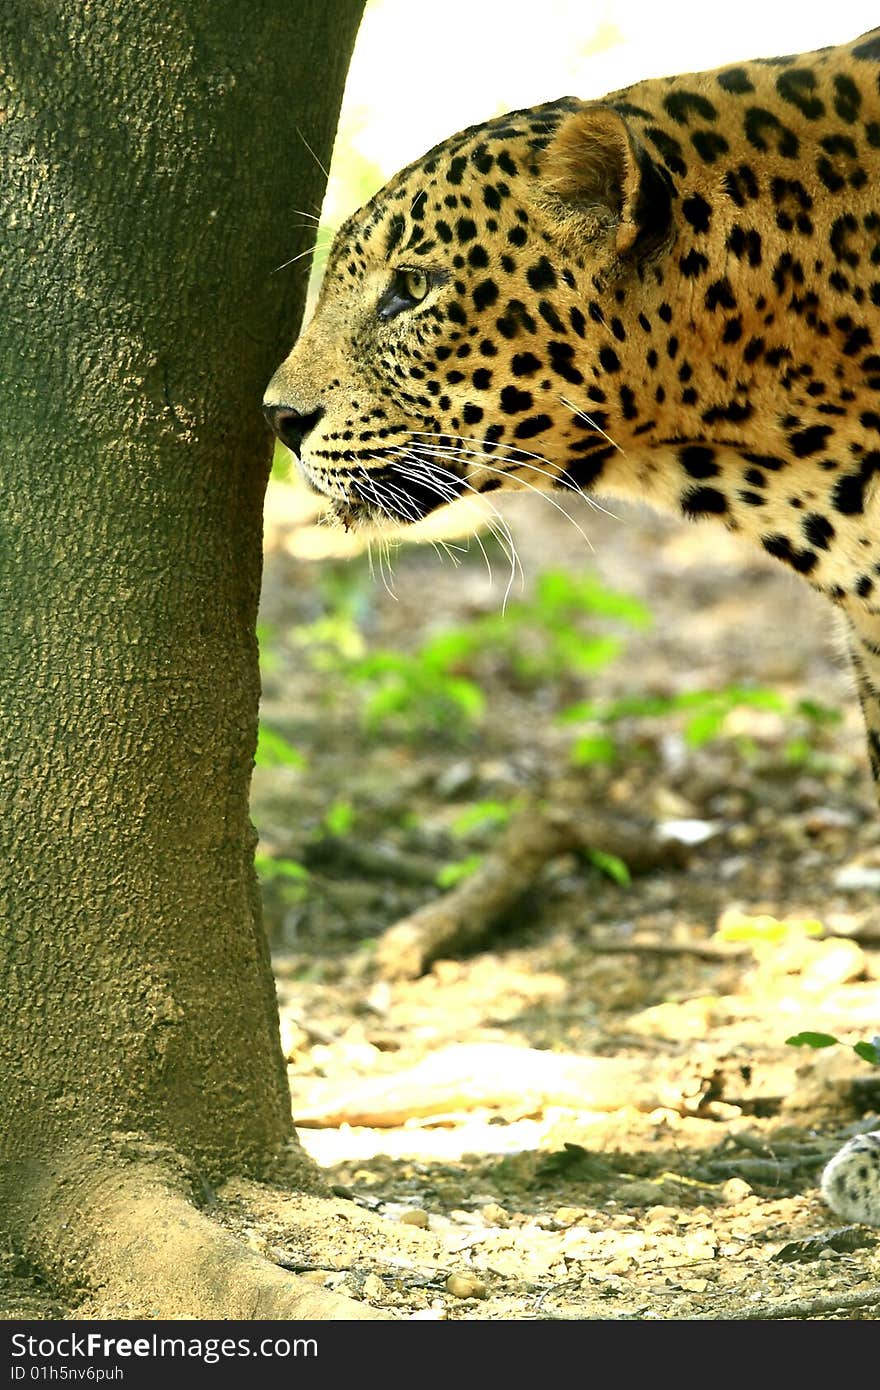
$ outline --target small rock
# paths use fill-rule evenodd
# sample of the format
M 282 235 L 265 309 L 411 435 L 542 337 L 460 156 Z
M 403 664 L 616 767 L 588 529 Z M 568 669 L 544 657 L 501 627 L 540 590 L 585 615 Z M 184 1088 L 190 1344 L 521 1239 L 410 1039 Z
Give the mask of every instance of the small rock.
M 362 1288 L 362 1292 L 363 1298 L 370 1302 L 376 1302 L 384 1299 L 387 1291 L 383 1280 L 374 1274 L 368 1274 L 365 1279 Z
M 676 1209 L 663 1205 L 655 1205 L 647 1210 L 645 1214 L 645 1222 L 646 1226 L 654 1236 L 661 1234 L 674 1234 L 677 1229 L 677 1214 Z
M 469 1271 L 465 1272 L 455 1273 L 448 1276 L 445 1286 L 447 1292 L 457 1298 L 470 1298 L 485 1299 L 488 1295 L 487 1286 L 475 1275 Z
M 477 779 L 474 764 L 469 760 L 463 759 L 454 762 L 445 767 L 438 776 L 435 784 L 437 792 L 443 797 L 451 799 L 472 789 Z
M 504 1207 L 497 1203 L 493 1202 L 489 1202 L 480 1208 L 480 1214 L 486 1224 L 492 1226 L 507 1227 L 510 1223 L 510 1214 Z
M 282 1049 L 285 1060 L 290 1061 L 294 1059 L 298 1053 L 307 1051 L 310 1040 L 306 1031 L 288 1014 L 282 1013 L 280 1017 L 280 1033 Z
M 704 1293 L 709 1286 L 709 1281 L 704 1278 L 688 1278 L 682 1280 L 680 1286 L 682 1290 L 690 1292 L 700 1293 Z
M 834 876 L 833 882 L 835 887 L 844 891 L 875 890 L 880 889 L 880 867 L 856 864 L 850 864 L 839 870 Z
M 686 1237 L 683 1244 L 686 1257 L 693 1261 L 713 1260 L 717 1253 L 717 1244 L 713 1238 L 702 1232 L 695 1232 L 693 1235 Z
M 852 813 L 825 806 L 819 806 L 812 810 L 804 819 L 804 825 L 808 833 L 815 835 L 831 830 L 850 828 L 855 822 L 855 818 Z
M 853 941 L 832 938 L 821 942 L 813 943 L 813 959 L 806 963 L 802 973 L 803 987 L 825 993 L 831 986 L 855 980 L 865 973 L 866 957 L 860 946 Z
M 728 840 L 731 845 L 737 848 L 745 848 L 753 845 L 758 837 L 755 828 L 746 822 L 741 822 L 732 826 L 728 834 Z
M 555 1224 L 560 1227 L 568 1227 L 574 1225 L 583 1220 L 586 1214 L 585 1209 L 581 1207 L 567 1206 L 561 1206 L 554 1211 L 553 1215 Z
M 685 820 L 694 819 L 695 809 L 692 803 L 687 800 L 678 792 L 671 788 L 661 785 L 654 790 L 652 797 L 652 808 L 654 817 L 665 820 Z
M 327 1283 L 329 1271 L 316 1269 L 303 1271 L 298 1276 L 298 1278 L 308 1283 L 323 1286 Z
M 416 1208 L 407 1208 L 398 1215 L 397 1220 L 401 1224 L 417 1227 L 423 1229 L 427 1229 L 429 1224 L 429 1216 L 424 1210 Z
M 724 1182 L 721 1191 L 722 1200 L 729 1204 L 736 1204 L 752 1194 L 752 1189 L 748 1182 L 738 1177 L 732 1177 Z
M 694 818 L 674 818 L 660 821 L 657 825 L 657 836 L 663 840 L 671 840 L 690 846 L 699 845 L 717 836 L 723 828 L 718 823 Z

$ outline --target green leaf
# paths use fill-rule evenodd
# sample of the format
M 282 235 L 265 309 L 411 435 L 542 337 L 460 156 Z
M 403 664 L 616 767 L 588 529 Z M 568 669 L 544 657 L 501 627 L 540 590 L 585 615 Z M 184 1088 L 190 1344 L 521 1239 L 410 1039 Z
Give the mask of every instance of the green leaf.
M 323 820 L 324 826 L 330 834 L 337 836 L 343 836 L 351 830 L 355 820 L 355 811 L 350 802 L 340 800 L 334 803 L 325 814 Z
M 786 1045 L 797 1047 L 808 1047 L 812 1049 L 823 1049 L 838 1044 L 840 1040 L 836 1037 L 829 1034 L 818 1032 L 803 1031 L 786 1039 Z
M 478 644 L 478 639 L 473 629 L 458 628 L 445 631 L 434 636 L 424 645 L 418 655 L 417 660 L 430 669 L 447 672 L 469 658 Z
M 685 726 L 685 737 L 690 746 L 697 748 L 702 746 L 716 736 L 721 728 L 728 710 L 715 708 L 696 715 L 689 719 Z
M 474 830 L 494 825 L 498 826 L 506 824 L 509 820 L 514 808 L 513 803 L 504 803 L 488 800 L 477 803 L 463 811 L 452 823 L 450 829 L 455 836 L 465 836 Z
M 617 754 L 617 748 L 615 742 L 610 736 L 604 734 L 584 735 L 576 740 L 572 747 L 571 756 L 574 763 L 582 766 L 597 763 L 608 763 L 613 762 Z
M 436 875 L 436 882 L 439 887 L 446 889 L 452 888 L 464 879 L 472 875 L 480 866 L 483 860 L 483 855 L 474 854 L 461 861 L 450 863 L 440 868 Z
M 813 751 L 810 743 L 805 737 L 797 737 L 788 741 L 784 748 L 785 760 L 792 765 L 799 766 L 809 761 Z
M 619 654 L 622 644 L 619 638 L 611 636 L 602 636 L 584 637 L 572 631 L 559 636 L 558 643 L 561 652 L 567 659 L 567 664 L 572 665 L 582 670 L 595 671 L 608 664 Z
M 302 769 L 306 766 L 306 759 L 285 737 L 262 722 L 259 727 L 257 746 L 255 756 L 255 765 L 259 767 L 290 766 Z
M 617 856 L 597 849 L 590 849 L 588 856 L 593 865 L 613 881 L 622 887 L 628 887 L 631 882 L 631 874 L 625 862 Z
M 448 679 L 441 688 L 443 694 L 450 697 L 469 721 L 476 722 L 484 712 L 486 700 L 479 687 L 474 682 L 461 678 L 457 679 Z
M 274 450 L 271 471 L 271 476 L 274 481 L 290 482 L 293 472 L 293 454 L 277 440 Z
M 801 699 L 796 704 L 795 708 L 796 712 L 814 723 L 840 723 L 842 718 L 841 710 L 825 706 L 816 701 L 808 699 Z
M 277 879 L 294 880 L 301 883 L 308 880 L 309 873 L 305 866 L 295 860 L 284 858 L 276 858 L 264 855 L 257 855 L 254 862 L 256 870 L 261 879 L 268 881 Z
M 615 618 L 635 626 L 644 627 L 651 622 L 650 612 L 640 601 L 631 596 L 607 588 L 599 581 L 589 576 L 577 577 L 558 571 L 546 571 L 537 582 L 537 605 L 545 618 L 552 617 L 562 618 L 580 612 Z
M 880 1065 L 880 1045 L 875 1042 L 861 1041 L 853 1045 L 853 1050 L 860 1058 L 873 1065 Z

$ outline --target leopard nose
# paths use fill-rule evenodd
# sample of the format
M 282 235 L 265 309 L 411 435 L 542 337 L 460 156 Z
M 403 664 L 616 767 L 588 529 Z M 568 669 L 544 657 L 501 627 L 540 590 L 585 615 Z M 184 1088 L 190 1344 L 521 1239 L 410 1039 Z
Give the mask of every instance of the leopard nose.
M 264 414 L 271 428 L 288 448 L 298 455 L 304 439 L 324 415 L 324 410 L 321 406 L 308 413 L 301 413 L 289 406 L 280 404 L 265 404 L 263 408 Z

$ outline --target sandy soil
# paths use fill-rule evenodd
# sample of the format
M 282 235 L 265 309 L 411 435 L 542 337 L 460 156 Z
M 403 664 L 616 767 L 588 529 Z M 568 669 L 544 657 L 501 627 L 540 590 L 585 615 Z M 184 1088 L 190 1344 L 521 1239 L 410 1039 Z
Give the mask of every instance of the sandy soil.
M 877 1031 L 880 915 L 867 870 L 880 864 L 880 837 L 849 675 L 839 658 L 832 616 L 801 585 L 712 528 L 683 527 L 617 507 L 618 518 L 577 510 L 596 553 L 566 520 L 535 500 L 514 498 L 507 507 L 529 588 L 544 568 L 594 569 L 606 584 L 639 595 L 653 611 L 653 626 L 630 636 L 621 657 L 592 677 L 525 689 L 487 652 L 480 668 L 490 712 L 475 739 L 393 733 L 366 739 L 359 724 L 361 693 L 321 671 L 286 635 L 294 622 L 319 618 L 335 591 L 352 581 L 343 561 L 323 561 L 317 593 L 307 554 L 327 543 L 326 533 L 299 526 L 282 494 L 273 507 L 264 607 L 276 663 L 266 674 L 266 715 L 308 758 L 307 772 L 260 771 L 254 808 L 267 850 L 308 861 L 313 877 L 307 902 L 268 901 L 295 1115 L 310 1118 L 300 1137 L 350 1206 L 308 1240 L 276 1211 L 269 1240 L 314 1279 L 399 1311 L 458 1318 L 828 1316 L 844 1295 L 857 1302 L 880 1284 L 875 1234 L 857 1227 L 843 1235 L 816 1192 L 816 1172 L 841 1139 L 878 1112 L 878 1075 L 843 1047 L 810 1053 L 784 1046 L 785 1037 L 808 1027 L 855 1041 Z M 842 722 L 809 731 L 809 757 L 789 761 L 798 720 L 767 711 L 738 710 L 722 738 L 694 751 L 672 719 L 632 719 L 618 763 L 583 776 L 589 810 L 705 825 L 686 869 L 663 868 L 622 887 L 572 857 L 553 862 L 491 948 L 462 961 L 439 961 L 421 981 L 388 983 L 377 977 L 374 935 L 439 891 L 425 880 L 441 865 L 492 845 L 491 830 L 462 843 L 450 829 L 473 802 L 526 796 L 567 761 L 572 731 L 553 720 L 559 705 L 634 692 L 662 693 L 736 683 L 766 685 L 844 712 Z M 393 600 L 380 583 L 347 599 L 370 648 L 416 648 L 425 635 L 498 609 L 505 580 L 491 586 L 478 552 L 455 569 L 422 546 L 397 557 Z M 784 941 L 710 958 L 719 921 L 818 919 L 825 937 L 813 942 L 792 928 Z M 596 1093 L 560 1082 L 560 1067 L 590 1057 L 604 1060 Z M 349 830 L 331 837 L 322 818 L 341 797 L 354 812 Z

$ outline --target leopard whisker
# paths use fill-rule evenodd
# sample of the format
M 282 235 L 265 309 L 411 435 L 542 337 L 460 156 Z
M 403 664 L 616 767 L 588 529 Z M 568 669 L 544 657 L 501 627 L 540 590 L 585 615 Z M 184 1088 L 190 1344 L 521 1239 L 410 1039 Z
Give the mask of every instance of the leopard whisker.
M 547 492 L 537 487 L 525 479 L 519 479 L 523 486 L 534 493 L 556 510 L 568 520 L 582 538 L 591 553 L 595 553 L 595 548 L 584 530 L 569 512 Z M 485 463 L 481 459 L 479 465 L 484 471 L 504 477 L 510 476 L 508 470 L 497 468 Z M 434 446 L 420 446 L 429 448 L 439 457 L 447 458 L 451 462 L 459 461 L 454 456 L 442 453 Z M 522 465 L 529 468 L 533 465 Z
M 587 412 L 564 396 L 558 396 L 559 401 L 577 416 L 583 419 L 595 430 L 600 434 L 624 457 L 626 457 L 625 451 L 617 444 L 609 434 L 596 424 L 596 423 Z
M 485 524 L 490 533 L 495 539 L 510 566 L 509 578 L 502 599 L 502 612 L 506 611 L 506 605 L 515 579 L 517 568 L 521 571 L 521 582 L 524 583 L 523 571 L 511 532 L 494 506 L 495 519 L 486 518 Z M 407 474 L 424 486 L 434 482 L 436 492 L 448 502 L 454 501 L 459 494 L 452 494 L 436 486 L 440 479 L 429 479 L 421 470 L 417 473 Z M 494 584 L 494 576 L 490 558 L 480 537 L 476 532 L 474 537 L 479 547 L 485 563 L 490 586 Z
M 488 506 L 495 519 L 486 521 L 488 528 L 495 538 L 510 564 L 510 574 L 502 602 L 502 612 L 504 612 L 515 580 L 518 567 L 523 587 L 526 579 L 509 525 L 495 506 L 465 479 L 457 477 L 456 481 L 463 487 L 478 497 L 483 504 Z M 404 455 L 410 465 L 409 469 L 402 467 L 399 453 L 395 467 L 401 474 L 430 487 L 447 501 L 453 501 L 461 494 L 449 484 L 448 471 L 440 468 L 430 460 L 414 457 L 410 450 L 405 450 Z M 492 580 L 491 563 L 481 541 L 477 538 L 486 563 L 491 584 Z
M 493 452 L 492 457 L 519 467 L 529 467 L 533 471 L 548 477 L 556 487 L 569 489 L 594 510 L 619 521 L 617 516 L 604 507 L 569 478 L 562 469 L 558 473 L 550 471 L 549 467 L 543 469 L 535 464 L 525 463 L 522 458 L 511 458 L 509 449 L 499 452 Z M 550 461 L 544 456 L 514 446 L 517 454 L 549 465 Z M 431 438 L 450 438 L 450 435 L 437 432 L 409 431 L 412 436 L 421 435 Z M 480 450 L 471 451 L 461 450 L 462 455 L 483 459 L 486 455 Z M 488 445 L 490 441 L 458 435 L 459 440 Z M 441 446 L 426 445 L 421 447 L 436 448 Z M 610 444 L 615 442 L 609 439 Z
M 393 521 L 403 520 L 412 523 L 419 520 L 418 513 L 404 491 L 393 487 L 386 479 L 381 483 L 367 471 L 363 469 L 365 484 L 368 484 L 381 510 Z M 380 494 L 384 494 L 387 503 L 382 503 Z
M 329 173 L 305 137 L 299 126 L 296 126 L 296 131 L 306 149 L 312 156 L 321 171 L 324 175 L 325 179 L 329 181 Z
M 274 269 L 270 274 L 276 274 L 294 264 L 306 256 L 314 255 L 320 250 L 324 250 L 330 243 L 326 242 L 320 246 L 316 242 L 314 245 L 307 248 Z
M 320 223 L 320 214 L 315 214 L 299 208 L 292 208 L 288 210 L 295 215 L 299 215 L 317 223 Z

